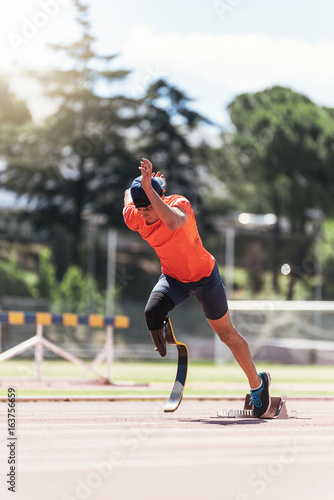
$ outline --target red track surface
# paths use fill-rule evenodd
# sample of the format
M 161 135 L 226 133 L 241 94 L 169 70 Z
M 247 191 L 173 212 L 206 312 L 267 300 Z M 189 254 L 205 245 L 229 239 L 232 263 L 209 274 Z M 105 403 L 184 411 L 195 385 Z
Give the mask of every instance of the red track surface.
M 333 500 L 334 444 L 334 400 L 292 400 L 287 403 L 289 409 L 297 409 L 298 419 L 281 420 L 221 419 L 216 417 L 218 409 L 242 409 L 242 402 L 189 401 L 185 400 L 174 414 L 163 414 L 163 402 L 59 402 L 17 403 L 17 437 L 16 458 L 17 462 L 16 493 L 7 492 L 8 453 L 7 442 L 7 404 L 0 403 L 0 498 L 19 500 L 134 500 L 205 500 Z

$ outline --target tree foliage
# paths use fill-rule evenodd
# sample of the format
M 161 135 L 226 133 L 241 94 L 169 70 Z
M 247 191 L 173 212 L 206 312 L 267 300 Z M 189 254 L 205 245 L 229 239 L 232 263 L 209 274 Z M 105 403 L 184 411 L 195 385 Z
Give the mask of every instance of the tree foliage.
M 81 269 L 76 266 L 69 266 L 62 280 L 56 288 L 53 294 L 53 310 L 60 312 L 70 312 L 80 314 L 86 314 L 89 309 L 91 313 L 96 313 L 105 314 L 105 296 L 99 292 L 96 281 L 86 274 Z
M 124 190 L 139 173 L 138 168 L 140 160 L 145 155 L 153 161 L 155 169 L 163 171 L 169 181 L 169 190 L 177 189 L 194 201 L 199 200 L 200 184 L 196 181 L 198 164 L 200 156 L 189 142 L 188 134 L 204 121 L 203 117 L 189 109 L 187 96 L 163 80 L 151 85 L 143 99 L 136 100 L 120 95 L 113 95 L 112 89 L 115 82 L 122 82 L 130 71 L 114 69 L 115 55 L 100 56 L 94 50 L 94 38 L 91 34 L 87 6 L 76 0 L 77 18 L 82 34 L 80 39 L 72 43 L 52 45 L 52 49 L 63 55 L 64 59 L 60 67 L 44 73 L 30 73 L 42 83 L 47 97 L 56 101 L 59 108 L 41 126 L 31 126 L 24 130 L 8 149 L 6 170 L 2 174 L 2 185 L 20 195 L 27 195 L 31 201 L 31 215 L 38 230 L 48 228 L 54 251 L 59 243 L 55 240 L 62 237 L 70 251 L 65 254 L 66 262 L 82 265 L 82 251 L 87 214 L 106 214 L 109 226 L 123 227 L 122 212 Z M 57 268 L 62 267 L 62 256 L 57 255 Z
M 321 252 L 321 256 L 323 272 L 324 279 L 323 282 L 323 296 L 328 300 L 334 300 L 334 254 L 333 250 L 334 246 L 334 218 L 325 221 L 323 225 L 323 236 Z
M 80 2 L 76 1 L 79 23 L 82 29 L 82 38 L 73 44 L 53 45 L 53 49 L 64 54 L 64 66 L 45 73 L 32 74 L 44 84 L 46 96 L 58 102 L 58 109 L 43 126 L 30 128 L 16 143 L 7 158 L 7 168 L 2 177 L 3 185 L 20 194 L 28 194 L 35 206 L 36 222 L 41 227 L 53 227 L 59 225 L 66 229 L 72 238 L 72 250 L 69 261 L 80 264 L 80 250 L 84 221 L 82 215 L 85 209 L 108 212 L 111 223 L 119 222 L 121 216 L 113 210 L 115 201 L 120 198 L 121 187 L 129 177 L 134 163 L 134 157 L 127 147 L 126 132 L 134 123 L 134 103 L 122 96 L 105 97 L 98 94 L 96 88 L 102 80 L 108 88 L 114 82 L 124 79 L 129 72 L 109 69 L 115 56 L 100 56 L 94 53 L 92 45 L 95 39 L 89 34 L 90 26 L 87 17 L 87 7 Z M 125 109 L 131 110 L 131 118 L 125 116 Z
M 145 96 L 141 101 L 138 113 L 140 117 L 139 134 L 137 149 L 151 160 L 155 169 L 164 173 L 168 182 L 168 192 L 175 192 L 186 196 L 193 204 L 195 208 L 202 203 L 202 191 L 200 177 L 200 168 L 208 157 L 209 146 L 204 142 L 196 147 L 191 141 L 192 135 L 202 124 L 212 124 L 208 119 L 189 108 L 190 98 L 183 92 L 164 80 L 158 80 L 149 87 Z
M 20 125 L 27 122 L 31 120 L 31 115 L 26 103 L 22 100 L 19 100 L 14 93 L 10 90 L 8 82 L 4 76 L 0 76 L 0 123 L 3 127 L 4 124 Z
M 51 254 L 41 254 L 40 267 L 41 277 L 40 292 L 49 295 L 55 281 L 60 280 L 69 267 L 72 272 L 66 278 L 70 284 L 82 284 L 86 278 L 80 275 L 79 267 L 87 267 L 84 251 L 87 214 L 106 216 L 108 226 L 124 227 L 122 218 L 123 192 L 137 175 L 140 159 L 145 156 L 151 160 L 155 169 L 164 173 L 168 182 L 168 193 L 176 192 L 188 197 L 195 208 L 202 207 L 197 219 L 200 225 L 209 203 L 215 212 L 226 213 L 231 210 L 261 213 L 274 212 L 280 222 L 284 218 L 289 221 L 295 244 L 293 250 L 289 249 L 293 266 L 300 267 L 313 239 L 305 231 L 309 208 L 321 210 L 327 217 L 334 217 L 334 113 L 332 109 L 319 107 L 308 98 L 287 88 L 277 86 L 260 92 L 238 95 L 228 107 L 234 130 L 222 136 L 222 146 L 212 151 L 205 141 L 194 143 L 194 136 L 208 120 L 191 109 L 191 100 L 184 92 L 164 79 L 151 83 L 142 99 L 132 99 L 113 91 L 115 82 L 124 82 L 130 71 L 114 67 L 117 60 L 115 54 L 99 55 L 94 50 L 95 39 L 91 34 L 87 6 L 80 0 L 74 0 L 81 37 L 71 43 L 52 45 L 51 49 L 63 56 L 60 66 L 48 72 L 29 74 L 43 83 L 46 96 L 57 104 L 57 110 L 41 125 L 33 124 L 27 105 L 15 97 L 4 78 L 0 80 L 0 153 L 2 160 L 0 180 L 3 187 L 29 199 L 30 203 L 24 216 L 32 219 L 37 230 L 48 230 L 57 272 L 52 275 Z M 270 254 L 275 288 L 281 260 L 281 225 L 277 224 L 273 232 L 272 250 Z M 62 284 L 65 297 L 68 290 L 75 291 L 67 282 Z M 261 286 L 254 274 L 254 290 Z M 294 279 L 288 294 L 292 297 Z M 78 297 L 80 304 L 87 299 Z M 254 249 L 255 258 L 260 252 Z
M 291 225 L 291 230 L 296 240 L 294 261 L 299 265 L 305 257 L 309 240 L 305 236 L 305 224 L 308 218 L 307 209 L 312 208 L 321 209 L 326 215 L 332 215 L 334 210 L 334 181 L 332 164 L 333 152 L 334 121 L 329 110 L 317 106 L 308 97 L 294 92 L 290 89 L 276 86 L 261 92 L 239 95 L 228 107 L 232 122 L 236 129 L 235 133 L 224 138 L 221 160 L 217 162 L 217 151 L 215 158 L 218 169 L 218 175 L 226 176 L 233 206 L 247 212 L 264 213 L 271 212 L 276 214 L 278 222 L 275 229 L 272 258 L 274 285 L 277 290 L 277 275 L 280 265 L 280 224 L 282 217 L 286 217 Z M 292 298 L 293 287 L 291 286 L 288 298 Z M 290 283 L 294 284 L 294 275 Z
M 334 209 L 332 169 L 328 165 L 329 143 L 334 131 L 334 122 L 327 110 L 319 107 L 308 98 L 289 89 L 281 87 L 275 87 L 255 94 L 244 94 L 237 97 L 229 106 L 230 116 L 236 130 L 230 145 L 234 156 L 235 167 L 233 171 L 237 182 L 231 184 L 231 192 L 239 199 L 245 185 L 246 190 L 253 186 L 262 194 L 256 198 L 245 195 L 249 210 L 263 213 L 270 211 L 279 216 L 287 216 L 291 222 L 294 231 L 303 231 L 306 218 L 305 209 L 309 207 L 319 208 L 331 213 Z

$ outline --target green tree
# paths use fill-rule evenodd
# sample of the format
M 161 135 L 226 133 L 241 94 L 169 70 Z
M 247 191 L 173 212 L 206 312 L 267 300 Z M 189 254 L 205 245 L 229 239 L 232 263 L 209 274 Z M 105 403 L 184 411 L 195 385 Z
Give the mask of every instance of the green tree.
M 61 281 L 57 283 L 52 293 L 52 308 L 53 312 L 83 314 L 83 315 L 96 313 L 101 314 L 105 314 L 105 294 L 99 292 L 97 284 L 95 280 L 85 273 L 77 266 L 71 265 L 68 268 Z M 91 329 L 88 327 L 75 327 L 66 329 L 66 335 L 64 328 L 55 327 L 54 331 L 56 332 L 58 341 L 64 342 L 69 339 L 73 342 L 80 346 L 85 350 L 92 340 Z
M 127 145 L 127 133 L 135 122 L 135 102 L 120 95 L 107 97 L 99 92 L 102 84 L 110 91 L 113 84 L 126 78 L 128 71 L 111 69 L 115 55 L 100 56 L 93 51 L 94 40 L 90 33 L 90 24 L 88 20 L 88 7 L 79 0 L 75 0 L 77 19 L 82 31 L 81 40 L 68 44 L 51 45 L 51 48 L 64 56 L 63 63 L 60 67 L 46 73 L 31 73 L 32 77 L 37 78 L 43 83 L 46 96 L 58 102 L 58 109 L 42 126 L 30 131 L 15 144 L 15 149 L 7 158 L 7 170 L 2 176 L 3 184 L 21 194 L 28 194 L 33 203 L 36 227 L 53 229 L 59 237 L 62 228 L 66 228 L 67 238 L 70 248 L 69 261 L 80 266 L 80 251 L 82 247 L 84 222 L 83 213 L 86 209 L 96 212 L 104 212 L 108 214 L 110 224 L 116 225 L 121 223 L 121 201 L 123 197 L 124 186 L 133 175 L 135 160 Z
M 311 206 L 318 208 L 325 208 L 326 212 L 334 209 L 333 200 L 322 200 L 323 196 L 316 188 L 321 187 L 320 180 L 324 170 L 324 161 L 327 155 L 325 144 L 326 135 L 334 132 L 334 121 L 326 109 L 319 107 L 308 98 L 289 89 L 280 87 L 275 87 L 261 92 L 238 96 L 229 106 L 230 115 L 237 132 L 233 137 L 232 146 L 239 156 L 239 175 L 244 177 L 245 183 L 256 184 L 262 195 L 254 199 L 247 199 L 247 203 L 251 205 L 251 209 L 261 211 L 272 210 L 277 216 L 284 215 L 289 217 L 293 230 L 302 232 L 306 218 L 304 208 Z M 237 191 L 239 198 L 243 188 L 242 184 Z M 232 189 L 237 189 L 233 184 Z
M 323 284 L 323 298 L 326 300 L 334 300 L 334 250 L 333 252 L 334 244 L 334 219 L 329 219 L 324 222 L 323 227 L 323 239 L 321 251 L 322 264 Z
M 146 157 L 152 161 L 155 171 L 159 170 L 165 175 L 168 183 L 168 193 L 174 192 L 179 193 L 187 197 L 195 207 L 202 204 L 203 188 L 203 181 L 200 175 L 209 157 L 209 146 L 203 141 L 196 145 L 192 139 L 194 132 L 199 129 L 200 125 L 207 124 L 214 125 L 206 118 L 188 107 L 191 99 L 182 91 L 164 80 L 158 80 L 149 87 L 141 102 L 137 115 L 140 119 L 139 134 L 136 146 L 139 158 Z
M 274 242 L 272 246 L 272 264 L 274 289 L 278 292 L 278 275 L 281 262 L 280 257 L 281 234 L 280 227 L 281 218 L 285 216 L 290 221 L 292 234 L 296 241 L 294 260 L 293 264 L 300 265 L 305 257 L 310 241 L 305 235 L 306 209 L 311 207 L 323 209 L 327 214 L 333 212 L 334 208 L 332 193 L 333 183 L 323 192 L 323 178 L 328 179 L 330 175 L 327 166 L 329 137 L 333 137 L 334 121 L 328 110 L 319 107 L 308 98 L 289 89 L 277 86 L 261 92 L 239 95 L 228 107 L 232 122 L 236 129 L 235 133 L 226 138 L 223 148 L 222 160 L 229 163 L 215 162 L 224 174 L 228 172 L 228 188 L 235 206 L 244 211 L 260 213 L 273 212 L 277 217 L 278 221 L 274 230 Z M 291 276 L 291 284 L 288 299 L 293 297 L 293 286 L 296 276 Z
M 0 122 L 1 126 L 10 124 L 15 125 L 20 125 L 27 122 L 31 121 L 31 115 L 29 110 L 25 101 L 18 99 L 14 93 L 10 89 L 8 82 L 4 76 L 0 76 Z
M 105 296 L 98 291 L 97 284 L 94 279 L 84 273 L 81 269 L 76 266 L 70 266 L 67 270 L 62 280 L 58 285 L 53 296 L 53 309 L 59 312 L 66 312 L 80 314 L 87 314 L 89 302 L 92 301 L 93 307 L 90 313 L 95 313 L 104 314 L 105 310 Z
M 19 266 L 17 261 L 13 258 L 11 258 L 7 261 L 0 261 L 0 296 L 15 296 L 30 297 L 34 295 L 34 290 L 32 286 L 28 284 Z
M 39 279 L 38 290 L 41 297 L 46 297 L 52 299 L 56 291 L 57 285 L 56 275 L 56 271 L 54 263 L 53 264 L 52 253 L 48 247 L 42 247 L 39 253 Z
M 3 75 L 0 75 L 0 156 L 3 162 L 5 162 L 7 155 L 14 154 L 16 144 L 20 141 L 25 130 L 31 126 L 31 114 L 25 101 L 19 100 L 16 96 L 10 89 L 9 83 Z M 0 171 L 0 179 L 2 188 L 6 187 L 5 178 L 2 167 Z

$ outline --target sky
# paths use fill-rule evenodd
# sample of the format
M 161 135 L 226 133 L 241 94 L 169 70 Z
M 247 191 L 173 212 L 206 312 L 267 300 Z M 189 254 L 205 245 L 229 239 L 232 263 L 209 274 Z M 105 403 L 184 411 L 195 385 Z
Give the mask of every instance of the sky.
M 213 121 L 226 131 L 230 126 L 227 106 L 239 93 L 260 91 L 275 85 L 283 85 L 306 95 L 319 105 L 334 107 L 334 2 L 329 0 L 110 0 L 85 0 L 90 7 L 91 31 L 96 38 L 95 49 L 100 54 L 117 54 L 112 69 L 127 69 L 132 71 L 126 82 L 115 85 L 110 91 L 124 93 L 133 97 L 141 97 L 150 83 L 163 77 L 192 98 L 191 107 Z M 0 20 L 0 71 L 10 76 L 11 87 L 21 98 L 26 98 L 36 120 L 44 118 L 53 109 L 51 104 L 42 99 L 40 88 L 20 76 L 21 68 L 47 68 L 60 62 L 45 44 L 73 41 L 79 36 L 71 0 L 16 0 L 7 4 Z

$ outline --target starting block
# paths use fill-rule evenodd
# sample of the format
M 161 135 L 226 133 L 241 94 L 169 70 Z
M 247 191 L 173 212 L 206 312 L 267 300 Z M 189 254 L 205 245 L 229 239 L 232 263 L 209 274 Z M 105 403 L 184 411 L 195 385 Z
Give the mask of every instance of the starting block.
M 280 419 L 297 418 L 297 412 L 294 410 L 288 411 L 286 405 L 286 401 L 279 397 L 271 397 L 271 403 L 266 413 L 260 418 L 265 419 Z M 218 410 L 217 417 L 224 418 L 256 418 L 253 416 L 253 412 L 249 405 L 250 399 L 250 394 L 247 394 L 245 398 L 244 404 L 244 408 L 239 410 Z

